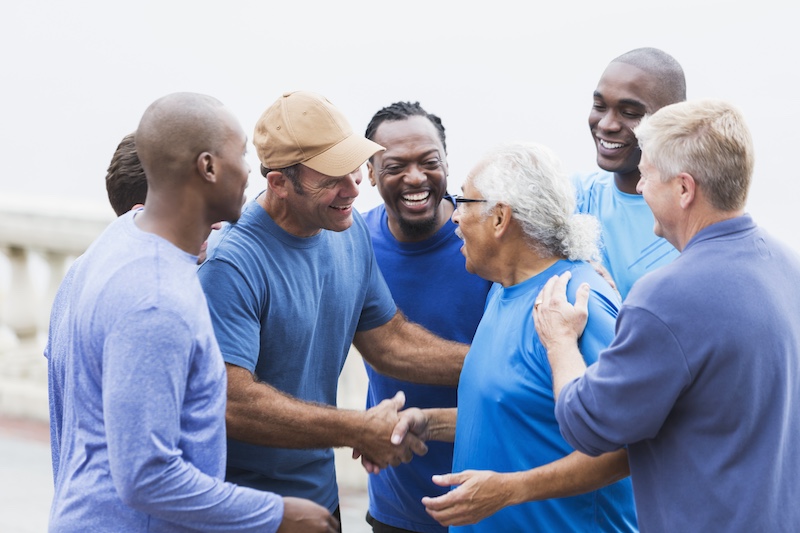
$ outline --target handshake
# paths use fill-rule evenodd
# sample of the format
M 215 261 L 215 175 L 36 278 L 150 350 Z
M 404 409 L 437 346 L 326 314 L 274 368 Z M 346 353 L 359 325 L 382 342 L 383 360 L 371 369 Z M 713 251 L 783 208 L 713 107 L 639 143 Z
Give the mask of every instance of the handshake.
M 353 459 L 360 458 L 362 465 L 368 473 L 376 474 L 386 467 L 410 462 L 415 454 L 421 456 L 429 451 L 425 442 L 431 438 L 428 429 L 428 419 L 419 408 L 402 409 L 405 403 L 405 395 L 401 390 L 392 399 L 386 399 L 363 413 L 366 417 L 362 435 L 357 438 L 357 443 L 353 448 Z

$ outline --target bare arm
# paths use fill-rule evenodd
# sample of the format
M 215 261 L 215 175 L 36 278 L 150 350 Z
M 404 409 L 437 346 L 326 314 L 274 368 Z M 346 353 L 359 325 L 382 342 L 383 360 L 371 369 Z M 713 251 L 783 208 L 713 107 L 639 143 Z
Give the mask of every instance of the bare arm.
M 384 325 L 365 331 L 357 332 L 353 343 L 366 361 L 381 373 L 403 380 L 419 383 L 443 385 L 457 385 L 464 358 L 470 346 L 464 344 L 442 339 L 416 323 L 409 322 L 399 310 L 396 315 Z
M 403 394 L 384 401 L 367 411 L 344 410 L 326 405 L 305 402 L 285 394 L 266 383 L 258 382 L 248 370 L 228 363 L 228 396 L 226 419 L 228 436 L 253 444 L 289 448 L 309 448 L 348 447 L 356 448 L 370 460 L 382 467 L 410 461 L 413 452 L 421 455 L 427 452 L 426 446 L 414 435 L 410 435 L 399 444 L 391 444 L 390 438 L 399 418 L 397 413 L 405 402 Z
M 527 471 L 510 473 L 469 470 L 459 473 L 434 476 L 432 481 L 441 486 L 458 485 L 452 491 L 435 498 L 424 497 L 422 501 L 431 516 L 444 526 L 473 524 L 508 506 L 532 501 L 573 496 L 601 488 L 629 475 L 627 450 L 623 449 L 597 457 L 592 457 L 576 452 L 554 462 Z
M 431 440 L 450 442 L 454 442 L 457 412 L 457 408 L 431 408 L 427 409 L 409 408 L 399 413 L 399 422 L 395 427 L 391 437 L 392 443 L 401 443 L 406 439 L 408 434 L 412 434 L 424 442 Z M 376 474 L 380 472 L 381 468 L 368 459 L 361 455 L 359 450 L 354 450 L 353 459 L 361 458 L 362 465 L 368 473 Z

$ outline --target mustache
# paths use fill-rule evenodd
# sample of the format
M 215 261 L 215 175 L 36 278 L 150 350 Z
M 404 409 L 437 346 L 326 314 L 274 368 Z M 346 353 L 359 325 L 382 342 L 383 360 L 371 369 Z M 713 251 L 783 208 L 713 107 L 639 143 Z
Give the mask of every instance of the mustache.
M 457 227 L 455 231 L 455 233 L 459 239 L 460 238 L 463 242 L 464 238 L 464 237 L 460 227 Z

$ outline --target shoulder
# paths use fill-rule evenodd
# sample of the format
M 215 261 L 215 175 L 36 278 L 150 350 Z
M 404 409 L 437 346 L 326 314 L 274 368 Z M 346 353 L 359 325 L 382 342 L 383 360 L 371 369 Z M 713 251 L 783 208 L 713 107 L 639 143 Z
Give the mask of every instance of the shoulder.
M 590 305 L 595 304 L 600 304 L 603 309 L 616 316 L 617 312 L 621 305 L 621 301 L 619 295 L 611 286 L 595 269 L 591 264 L 583 261 L 574 261 L 570 268 L 572 276 L 567 289 L 567 297 L 573 303 L 578 289 L 582 283 L 587 283 L 590 287 Z
M 381 204 L 361 214 L 366 224 L 372 229 L 378 227 L 382 219 L 385 212 L 385 204 Z
M 571 179 L 574 185 L 580 190 L 588 190 L 599 187 L 605 187 L 613 183 L 613 173 L 598 169 L 590 172 L 576 173 L 571 176 Z

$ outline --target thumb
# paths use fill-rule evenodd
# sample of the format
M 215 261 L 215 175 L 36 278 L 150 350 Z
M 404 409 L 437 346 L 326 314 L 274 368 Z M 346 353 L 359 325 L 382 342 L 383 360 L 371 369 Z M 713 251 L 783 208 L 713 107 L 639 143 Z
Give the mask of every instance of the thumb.
M 397 410 L 399 410 L 404 406 L 406 399 L 405 395 L 403 391 L 398 391 L 391 401 L 395 404 Z
M 579 287 L 576 293 L 576 298 L 574 307 L 584 315 L 588 314 L 588 303 L 590 292 L 590 288 L 589 284 L 584 282 Z
M 444 487 L 448 487 L 461 484 L 462 480 L 462 476 L 459 474 L 447 473 L 449 474 L 433 475 L 431 478 L 434 484 Z

